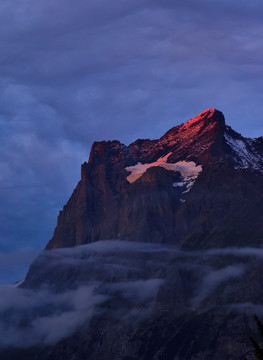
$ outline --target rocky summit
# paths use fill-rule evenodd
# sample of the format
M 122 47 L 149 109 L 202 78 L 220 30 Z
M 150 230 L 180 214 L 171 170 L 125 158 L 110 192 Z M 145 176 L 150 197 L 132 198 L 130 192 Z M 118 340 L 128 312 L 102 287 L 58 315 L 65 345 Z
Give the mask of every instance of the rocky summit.
M 0 329 L 6 329 L 0 339 L 0 359 L 57 360 L 223 360 L 254 359 L 248 336 L 257 334 L 252 314 L 262 317 L 263 293 L 263 138 L 250 139 L 242 136 L 226 125 L 224 117 L 220 111 L 209 108 L 187 122 L 173 128 L 157 140 L 140 139 L 127 146 L 117 141 L 94 142 L 88 161 L 81 166 L 81 178 L 68 202 L 60 212 L 54 234 L 44 250 L 31 265 L 25 280 L 16 288 L 9 289 L 9 299 L 18 299 L 5 305 L 0 303 Z
M 183 124 L 172 128 L 158 140 L 140 139 L 127 146 L 117 141 L 95 142 L 92 147 L 88 164 L 84 163 L 81 168 L 81 179 L 68 202 L 60 213 L 54 235 L 46 248 L 70 247 L 106 239 L 122 239 L 134 241 L 174 244 L 187 249 L 260 244 L 263 234 L 263 203 L 262 199 L 263 189 L 262 175 L 263 167 L 263 138 L 253 139 L 244 138 L 226 125 L 223 114 L 215 109 L 209 109 Z

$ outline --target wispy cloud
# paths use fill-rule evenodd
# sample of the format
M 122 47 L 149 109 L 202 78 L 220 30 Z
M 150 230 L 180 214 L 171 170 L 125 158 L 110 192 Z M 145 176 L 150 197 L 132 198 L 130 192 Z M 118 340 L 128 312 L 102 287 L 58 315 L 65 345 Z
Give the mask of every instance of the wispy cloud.
M 2 335 L 0 341 L 0 348 L 9 346 L 22 347 L 26 347 L 37 344 L 53 344 L 70 335 L 75 331 L 82 328 L 87 329 L 93 316 L 105 313 L 115 319 L 122 322 L 126 321 L 130 322 L 130 326 L 145 317 L 152 307 L 158 291 L 164 280 L 156 279 L 149 280 L 131 281 L 110 284 L 92 283 L 90 285 L 82 286 L 74 290 L 69 290 L 62 293 L 55 293 L 43 288 L 36 291 L 27 289 L 4 286 L 0 287 L 0 330 Z M 120 300 L 122 305 L 115 308 L 107 309 L 107 302 L 111 301 L 115 302 L 117 297 Z
M 207 273 L 203 278 L 200 286 L 196 290 L 196 295 L 191 301 L 193 309 L 197 308 L 202 302 L 205 298 L 211 294 L 214 295 L 214 292 L 219 285 L 227 281 L 232 278 L 239 277 L 244 273 L 245 269 L 245 265 L 230 265 L 217 270 L 210 269 Z
M 5 287 L 0 287 L 0 310 L 1 316 L 0 327 L 2 335 L 0 341 L 0 347 L 12 346 L 25 347 L 38 343 L 47 344 L 55 343 L 64 337 L 70 334 L 79 327 L 85 324 L 87 325 L 89 320 L 94 313 L 96 305 L 100 304 L 106 297 L 94 294 L 94 286 L 81 287 L 74 291 L 69 291 L 62 294 L 55 294 L 45 290 L 35 291 L 9 287 Z
M 3 335 L 0 339 L 0 347 L 13 346 L 27 346 L 35 344 L 53 344 L 79 330 L 87 330 L 91 321 L 95 317 L 118 323 L 121 327 L 127 324 L 131 327 L 146 319 L 153 313 L 164 310 L 179 313 L 183 311 L 206 311 L 211 307 L 215 308 L 219 306 L 229 310 L 250 312 L 257 307 L 254 294 L 261 290 L 257 276 L 263 253 L 263 249 L 246 248 L 240 249 L 216 249 L 193 252 L 181 251 L 175 247 L 160 244 L 137 243 L 110 239 L 73 248 L 45 251 L 36 259 L 31 269 L 34 273 L 19 287 L 1 286 L 0 291 L 0 330 Z M 247 278 L 252 285 L 245 290 Z

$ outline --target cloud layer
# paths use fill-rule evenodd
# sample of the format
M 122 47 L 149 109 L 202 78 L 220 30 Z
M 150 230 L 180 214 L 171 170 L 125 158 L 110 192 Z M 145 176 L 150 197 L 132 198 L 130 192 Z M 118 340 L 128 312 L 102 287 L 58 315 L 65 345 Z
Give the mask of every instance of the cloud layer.
M 93 294 L 94 286 L 85 286 L 73 291 L 69 291 L 62 294 L 55 294 L 51 293 L 47 290 L 41 290 L 37 292 L 16 288 L 4 287 L 0 287 L 0 306 L 1 320 L 0 325 L 1 333 L 0 348 L 10 346 L 25 347 L 40 343 L 45 344 L 53 344 L 70 334 L 79 327 L 85 324 L 87 325 L 91 317 L 94 313 L 95 306 L 101 303 L 106 298 L 99 295 Z
M 119 328 L 127 326 L 131 328 L 152 316 L 158 316 L 163 313 L 172 315 L 195 312 L 202 313 L 210 309 L 236 311 L 250 314 L 261 306 L 262 292 L 261 280 L 263 249 L 246 248 L 242 249 L 221 249 L 198 252 L 183 252 L 173 247 L 160 244 L 135 243 L 126 241 L 99 241 L 98 242 L 74 248 L 52 250 L 42 253 L 35 262 L 33 271 L 20 287 L 0 286 L 0 349 L 10 346 L 17 347 L 26 347 L 37 344 L 54 344 L 77 331 L 88 331 L 90 324 L 95 328 L 99 324 L 113 324 Z

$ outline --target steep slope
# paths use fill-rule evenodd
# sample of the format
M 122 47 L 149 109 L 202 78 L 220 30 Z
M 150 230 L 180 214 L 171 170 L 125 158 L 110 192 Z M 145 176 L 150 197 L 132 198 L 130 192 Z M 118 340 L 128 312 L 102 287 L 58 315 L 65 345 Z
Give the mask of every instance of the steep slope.
M 103 239 L 124 239 L 136 241 L 169 243 L 178 244 L 187 248 L 234 245 L 248 243 L 259 244 L 263 236 L 262 227 L 263 204 L 261 175 L 263 167 L 262 157 L 263 151 L 263 139 L 246 139 L 225 125 L 225 120 L 222 113 L 214 109 L 207 109 L 196 117 L 170 130 L 158 140 L 138 140 L 128 146 L 124 145 L 117 141 L 95 142 L 92 147 L 89 162 L 82 165 L 81 172 L 81 179 L 68 202 L 60 213 L 54 235 L 48 244 L 47 249 L 76 246 Z

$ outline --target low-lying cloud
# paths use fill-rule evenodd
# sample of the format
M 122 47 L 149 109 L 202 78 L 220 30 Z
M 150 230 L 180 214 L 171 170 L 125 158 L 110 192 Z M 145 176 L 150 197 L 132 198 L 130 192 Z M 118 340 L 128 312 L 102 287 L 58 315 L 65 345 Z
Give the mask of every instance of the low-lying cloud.
M 43 344 L 53 344 L 71 333 L 79 327 L 87 323 L 94 313 L 96 305 L 105 300 L 105 296 L 99 295 L 94 293 L 94 286 L 81 287 L 74 291 L 69 291 L 62 294 L 56 294 L 52 293 L 47 290 L 42 290 L 36 291 L 9 287 L 5 286 L 0 288 L 0 315 L 1 313 L 0 328 L 1 336 L 0 343 L 0 347 L 12 346 L 19 347 L 25 347 L 40 343 Z
M 9 286 L 0 287 L 0 343 L 0 347 L 26 347 L 38 344 L 46 344 L 51 345 L 70 335 L 79 329 L 88 329 L 90 320 L 95 316 L 106 314 L 106 315 L 123 322 L 127 321 L 134 324 L 144 318 L 154 306 L 155 299 L 164 280 L 156 278 L 144 279 L 137 279 L 122 281 L 118 280 L 118 273 L 121 269 L 118 265 L 118 256 L 113 257 L 114 247 L 109 255 L 110 249 L 106 247 L 104 255 L 109 256 L 110 260 L 106 263 L 106 271 L 102 273 L 99 281 L 95 281 L 92 277 L 88 279 L 88 274 L 80 276 L 72 288 L 72 284 L 65 279 L 56 278 L 56 271 L 51 270 L 51 279 L 48 274 L 48 262 L 53 262 L 53 267 L 58 266 L 62 273 L 67 273 L 67 265 L 74 266 L 74 270 L 81 268 L 87 259 L 83 258 L 83 254 L 88 248 L 84 246 L 79 248 L 45 252 L 48 259 L 43 268 L 44 278 L 40 278 L 41 284 L 37 289 Z M 104 266 L 102 257 L 90 253 L 91 261 L 88 266 L 92 268 L 94 273 L 99 272 L 99 268 Z M 114 303 L 118 299 L 121 305 L 114 308 L 108 308 L 108 303 Z M 55 279 L 60 282 L 61 288 L 54 287 L 52 283 Z M 120 248 L 120 244 L 116 244 L 115 250 Z M 128 264 L 126 271 L 132 270 Z M 103 274 L 109 278 L 103 278 Z
M 60 340 L 72 334 L 77 330 L 83 328 L 87 329 L 93 316 L 100 314 L 107 311 L 107 307 L 103 309 L 101 305 L 106 302 L 117 296 L 129 301 L 129 309 L 122 308 L 115 310 L 114 316 L 120 320 L 124 321 L 127 319 L 132 322 L 137 321 L 146 315 L 147 311 L 152 307 L 151 301 L 155 298 L 159 288 L 163 281 L 159 279 L 151 279 L 153 280 L 144 281 L 120 283 L 102 287 L 97 284 L 82 286 L 77 289 L 58 294 L 53 293 L 46 289 L 38 290 L 37 291 L 18 288 L 13 288 L 5 286 L 0 287 L 0 330 L 1 334 L 0 343 L 0 348 L 9 346 L 18 347 L 26 347 L 38 344 L 55 344 Z M 143 312 L 140 308 L 144 306 Z
M 198 288 L 197 295 L 193 298 L 192 303 L 193 310 L 210 294 L 221 284 L 227 281 L 232 278 L 239 277 L 243 274 L 245 270 L 245 266 L 241 265 L 230 265 L 217 270 L 211 269 L 203 278 L 200 287 Z
M 19 287 L 1 286 L 0 291 L 0 347 L 25 347 L 36 344 L 53 344 L 79 330 L 87 331 L 94 318 L 106 319 L 110 322 L 116 322 L 122 326 L 135 326 L 156 311 L 171 311 L 177 313 L 188 311 L 205 311 L 211 307 L 223 306 L 230 310 L 250 312 L 260 304 L 254 302 L 256 293 L 260 291 L 259 268 L 263 254 L 263 249 L 245 248 L 218 249 L 199 251 L 180 251 L 176 247 L 159 244 L 138 243 L 116 240 L 108 240 L 66 249 L 59 249 L 42 252 L 33 264 L 31 271 L 33 271 Z M 248 286 L 246 281 L 254 281 L 253 286 Z

